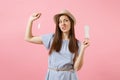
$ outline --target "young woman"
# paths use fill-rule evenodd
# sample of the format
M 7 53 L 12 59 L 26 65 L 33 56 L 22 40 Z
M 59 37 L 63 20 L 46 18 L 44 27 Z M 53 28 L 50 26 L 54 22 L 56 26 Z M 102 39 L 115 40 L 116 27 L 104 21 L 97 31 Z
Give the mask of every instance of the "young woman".
M 56 25 L 55 33 L 53 34 L 47 34 L 40 36 L 33 36 L 32 33 L 32 25 L 33 21 L 37 20 L 41 15 L 41 13 L 35 13 L 31 15 L 29 20 L 28 23 L 26 31 L 25 38 L 26 41 L 38 44 L 43 44 L 48 50 L 49 48 L 48 71 L 46 76 L 46 80 L 78 80 L 76 73 L 76 71 L 80 70 L 83 64 L 83 57 L 85 49 L 89 46 L 89 39 L 86 39 L 82 42 L 76 39 L 74 30 L 74 26 L 76 22 L 76 21 L 73 15 L 67 10 L 62 10 L 62 11 L 54 16 L 54 20 Z

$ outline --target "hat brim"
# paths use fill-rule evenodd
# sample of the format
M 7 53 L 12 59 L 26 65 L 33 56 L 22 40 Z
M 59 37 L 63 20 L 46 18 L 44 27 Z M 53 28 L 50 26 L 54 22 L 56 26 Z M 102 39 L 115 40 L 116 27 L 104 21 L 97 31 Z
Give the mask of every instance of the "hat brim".
M 58 19 L 59 16 L 62 15 L 66 15 L 70 17 L 74 22 L 74 24 L 76 24 L 76 20 L 74 16 L 69 12 L 68 11 L 66 12 L 62 12 L 58 14 L 54 15 L 54 22 L 56 23 Z

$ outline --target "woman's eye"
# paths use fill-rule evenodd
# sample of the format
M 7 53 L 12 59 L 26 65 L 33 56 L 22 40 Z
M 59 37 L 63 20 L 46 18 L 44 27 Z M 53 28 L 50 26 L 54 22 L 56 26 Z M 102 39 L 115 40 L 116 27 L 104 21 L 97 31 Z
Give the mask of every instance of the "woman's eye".
M 70 21 L 66 19 L 62 20 L 64 21 L 59 21 L 59 23 L 66 22 Z
M 67 22 L 68 22 L 68 20 L 64 20 Z

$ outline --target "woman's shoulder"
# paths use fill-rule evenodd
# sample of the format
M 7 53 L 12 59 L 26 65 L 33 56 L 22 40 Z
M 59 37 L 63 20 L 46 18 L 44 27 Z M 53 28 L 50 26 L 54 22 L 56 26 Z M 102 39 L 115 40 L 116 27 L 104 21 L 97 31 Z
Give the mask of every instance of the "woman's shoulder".
M 80 43 L 80 40 L 76 39 L 78 43 L 79 41 Z
M 54 33 L 45 33 L 47 34 L 44 34 L 41 36 L 52 37 L 54 36 Z
M 53 39 L 54 35 L 54 33 L 47 33 L 42 35 L 41 36 L 42 40 L 49 40 Z
M 77 44 L 80 45 L 81 43 L 81 41 L 77 39 Z

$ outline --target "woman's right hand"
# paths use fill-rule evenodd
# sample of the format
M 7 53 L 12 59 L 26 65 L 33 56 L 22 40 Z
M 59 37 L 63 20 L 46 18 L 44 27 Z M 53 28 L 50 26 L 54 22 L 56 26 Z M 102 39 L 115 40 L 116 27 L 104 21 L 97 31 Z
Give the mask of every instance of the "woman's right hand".
M 30 17 L 30 19 L 28 20 L 33 21 L 39 19 L 39 18 L 41 15 L 41 13 L 33 13 Z

